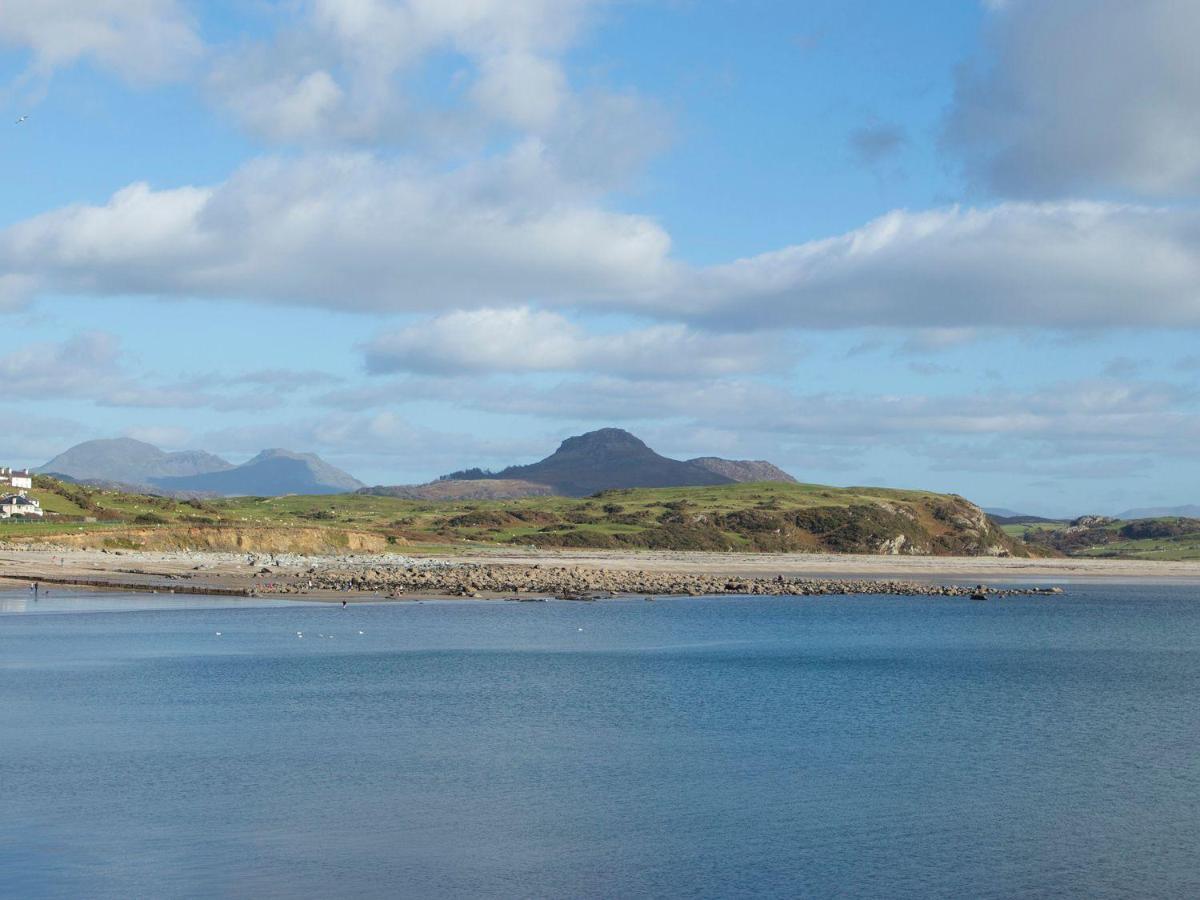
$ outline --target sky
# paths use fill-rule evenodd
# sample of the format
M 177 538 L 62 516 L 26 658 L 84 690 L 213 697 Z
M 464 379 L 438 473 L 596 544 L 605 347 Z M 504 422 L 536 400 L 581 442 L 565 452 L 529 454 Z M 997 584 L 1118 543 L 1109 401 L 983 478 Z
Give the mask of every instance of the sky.
M 1194 52 L 1200 6 L 1187 0 L 931 0 L 918 4 L 846 0 L 0 0 L 0 415 L 0 464 L 38 465 L 79 440 L 130 435 L 168 449 L 208 449 L 238 463 L 268 446 L 315 452 L 369 483 L 417 483 L 460 468 L 535 461 L 569 435 L 606 425 L 628 428 L 665 455 L 770 459 L 804 481 L 949 490 L 988 506 L 1059 516 L 1200 502 L 1200 56 Z

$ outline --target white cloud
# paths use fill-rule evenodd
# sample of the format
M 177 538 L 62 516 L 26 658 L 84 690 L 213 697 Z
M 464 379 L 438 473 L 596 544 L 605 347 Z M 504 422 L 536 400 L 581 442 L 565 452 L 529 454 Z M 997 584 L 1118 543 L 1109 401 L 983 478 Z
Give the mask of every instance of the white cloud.
M 613 333 L 589 333 L 558 313 L 520 308 L 457 311 L 406 326 L 401 330 L 381 335 L 366 347 L 368 370 L 374 373 L 413 372 L 443 373 L 618 372 L 626 376 L 665 379 L 757 371 L 778 367 L 782 356 L 775 337 L 759 335 L 720 336 L 695 332 L 682 325 L 659 325 Z
M 0 382 L 4 387 L 4 399 L 8 401 L 24 400 L 37 402 L 38 398 L 91 395 L 99 385 L 111 383 L 120 371 L 120 353 L 117 339 L 111 334 L 93 331 L 84 333 L 62 342 L 34 343 L 22 345 L 0 358 Z
M 1200 194 L 1200 55 L 1195 52 L 1195 36 L 1200 30 L 1200 4 L 1178 0 L 1012 0 L 1002 3 L 993 1 L 987 60 L 963 69 L 946 131 L 948 145 L 963 153 L 969 176 L 1008 196 L 1065 196 L 1091 190 L 1133 192 L 1147 197 Z
M 289 372 L 267 370 L 240 375 L 208 376 L 166 382 L 152 373 L 131 373 L 117 337 L 107 332 L 88 331 L 62 341 L 16 343 L 16 349 L 0 357 L 0 382 L 5 388 L 0 403 L 43 402 L 66 399 L 88 401 L 101 408 L 195 409 L 207 408 L 219 411 L 265 410 L 281 406 L 285 395 L 305 388 L 285 380 Z M 311 384 L 326 384 L 337 380 L 319 373 L 291 373 L 311 380 Z
M 277 140 L 289 141 L 313 135 L 334 127 L 333 123 L 342 110 L 346 94 L 327 70 L 317 69 L 303 73 L 281 72 L 264 73 L 258 78 L 248 78 L 246 70 L 231 62 L 226 62 L 216 68 L 210 78 L 213 88 L 223 94 L 230 109 L 240 120 L 252 124 L 255 131 Z
M 29 276 L 10 273 L 0 274 L 0 312 L 7 312 L 23 308 L 37 289 L 37 280 Z
M 922 212 L 895 211 L 848 233 L 705 269 L 688 268 L 670 259 L 670 236 L 648 217 L 606 211 L 576 185 L 563 181 L 535 146 L 523 146 L 508 156 L 446 172 L 359 154 L 251 162 L 219 186 L 154 190 L 142 183 L 123 189 L 102 206 L 71 206 L 29 219 L 0 232 L 0 264 L 22 283 L 84 293 L 217 297 L 367 311 L 433 311 L 526 304 L 624 311 L 730 329 L 863 327 L 921 329 L 952 336 L 977 328 L 1200 327 L 1200 214 L 1193 210 L 1100 203 L 1005 204 L 981 209 L 954 207 Z
M 86 433 L 80 423 L 59 417 L 49 417 L 23 411 L 19 414 L 9 414 L 4 417 L 5 434 L 3 447 L 4 465 L 36 467 L 60 452 L 68 440 L 77 438 Z
M 478 432 L 447 432 L 414 423 L 389 410 L 366 413 L 332 412 L 318 417 L 308 416 L 301 420 L 220 428 L 199 436 L 193 443 L 231 458 L 255 452 L 264 447 L 286 447 L 304 452 L 316 452 L 365 480 L 385 479 L 391 484 L 397 480 L 424 481 L 460 467 L 471 465 L 507 465 L 515 458 L 537 458 L 538 450 L 550 441 L 545 437 L 511 439 L 482 437 Z M 382 463 L 387 466 L 387 473 L 371 474 Z
M 86 59 L 133 82 L 152 82 L 182 76 L 203 53 L 203 45 L 186 10 L 177 0 L 0 0 L 0 44 L 27 48 L 33 56 L 33 72 L 43 75 Z
M 482 62 L 480 76 L 471 93 L 478 106 L 500 120 L 518 127 L 543 131 L 566 104 L 567 87 L 565 75 L 559 65 L 544 58 L 525 52 L 512 52 L 488 57 Z
M 745 378 L 648 381 L 610 376 L 569 377 L 551 386 L 523 384 L 518 390 L 507 380 L 424 376 L 392 379 L 365 390 L 343 390 L 322 399 L 330 408 L 391 409 L 407 402 L 451 404 L 459 413 L 526 417 L 524 432 L 562 435 L 607 425 L 628 427 L 660 449 L 767 457 L 800 477 L 857 467 L 880 454 L 937 472 L 990 472 L 1054 478 L 1101 478 L 1113 473 L 1149 475 L 1193 460 L 1200 435 L 1200 396 L 1194 388 L 1158 382 L 1100 378 L 1058 382 L 1032 389 L 966 390 L 945 394 L 832 391 L 793 389 Z M 375 444 L 365 423 L 373 414 L 335 414 L 340 421 L 354 421 L 345 435 L 362 434 L 364 447 Z M 914 476 L 911 471 L 880 479 L 892 486 Z M 459 454 L 464 466 L 481 462 Z M 961 483 L 960 479 L 943 483 L 948 490 Z M 703 441 L 682 437 L 703 434 Z
M 991 438 L 1044 441 L 1071 453 L 1146 452 L 1191 456 L 1200 433 L 1197 391 L 1178 385 L 1104 378 L 1061 382 L 1027 391 L 997 389 L 945 395 L 819 391 L 805 393 L 747 378 L 702 379 L 685 382 L 652 382 L 609 376 L 566 379 L 550 387 L 525 386 L 519 392 L 502 382 L 430 377 L 407 378 L 379 388 L 375 403 L 395 403 L 399 397 L 437 400 L 484 412 L 580 422 L 685 422 L 714 424 L 748 433 L 802 436 L 829 443 L 890 446 L 899 441 L 921 444 L 950 437 Z M 339 405 L 349 398 L 331 394 L 325 402 Z M 372 399 L 364 395 L 357 398 L 364 406 Z
M 959 329 L 988 327 L 1098 328 L 1115 327 L 1200 327 L 1200 215 L 1192 210 L 1095 203 L 1008 204 L 985 209 L 954 207 L 923 212 L 894 211 L 852 232 L 689 274 L 665 301 L 656 300 L 656 311 L 727 326 L 821 328 L 875 327 L 941 329 L 953 336 Z
M 192 434 L 189 429 L 176 426 L 148 425 L 127 428 L 122 432 L 123 436 L 130 437 L 166 449 L 181 449 L 190 446 Z
M 87 293 L 219 297 L 364 310 L 436 310 L 449 305 L 488 305 L 544 299 L 559 303 L 604 301 L 641 296 L 662 284 L 670 238 L 647 217 L 605 211 L 561 180 L 535 147 L 522 147 L 505 157 L 447 172 L 357 154 L 252 162 L 219 186 L 154 190 L 142 183 L 120 190 L 104 206 L 66 206 L 0 231 L 0 265 L 21 277 L 43 277 L 57 289 Z
M 452 131 L 480 131 L 479 116 L 546 138 L 559 129 L 559 116 L 576 107 L 561 57 L 600 8 L 611 0 L 475 0 L 450 3 L 439 0 L 309 0 L 296 16 L 292 8 L 277 33 L 262 42 L 233 46 L 221 55 L 209 81 L 214 93 L 249 129 L 277 139 L 331 141 L 409 138 L 422 131 L 445 129 L 447 111 L 460 118 Z M 444 96 L 434 98 L 418 84 L 431 61 L 444 69 L 447 58 L 460 62 L 447 74 L 439 68 L 433 78 L 443 81 Z

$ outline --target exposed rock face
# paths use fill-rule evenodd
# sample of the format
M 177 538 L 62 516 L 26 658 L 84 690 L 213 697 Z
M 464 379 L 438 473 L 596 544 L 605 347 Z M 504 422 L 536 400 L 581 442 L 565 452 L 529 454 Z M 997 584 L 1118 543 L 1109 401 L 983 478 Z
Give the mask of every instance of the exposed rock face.
M 1073 530 L 1084 530 L 1104 527 L 1117 521 L 1116 518 L 1097 515 L 1085 515 L 1077 518 L 1071 522 L 1068 531 Z
M 717 457 L 698 457 L 687 461 L 691 464 L 723 476 L 735 482 L 776 482 L 797 483 L 796 479 L 773 464 L 762 460 L 730 460 Z

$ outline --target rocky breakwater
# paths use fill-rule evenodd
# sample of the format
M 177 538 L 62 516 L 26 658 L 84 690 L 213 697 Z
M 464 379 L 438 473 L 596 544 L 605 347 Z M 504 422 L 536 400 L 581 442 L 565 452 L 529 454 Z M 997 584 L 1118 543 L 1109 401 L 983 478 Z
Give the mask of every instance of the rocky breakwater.
M 577 566 L 455 564 L 434 566 L 422 565 L 367 568 L 331 567 L 261 586 L 261 592 L 282 593 L 313 590 L 369 593 L 397 597 L 411 594 L 465 597 L 544 596 L 583 600 L 597 599 L 624 594 L 668 596 L 741 595 L 785 596 L 853 595 L 877 594 L 915 596 L 1003 597 L 1007 596 L 1062 593 L 1060 588 L 991 588 L 981 585 L 945 585 L 899 580 L 837 579 L 832 580 L 791 577 L 728 577 L 712 574 L 616 570 Z

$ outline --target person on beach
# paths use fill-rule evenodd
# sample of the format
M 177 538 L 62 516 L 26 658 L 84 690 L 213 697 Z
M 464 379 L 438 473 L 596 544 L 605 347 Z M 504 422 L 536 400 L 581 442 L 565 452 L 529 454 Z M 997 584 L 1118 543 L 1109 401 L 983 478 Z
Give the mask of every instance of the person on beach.
M 347 600 L 343 599 L 341 602 L 342 608 L 346 608 L 347 606 Z

